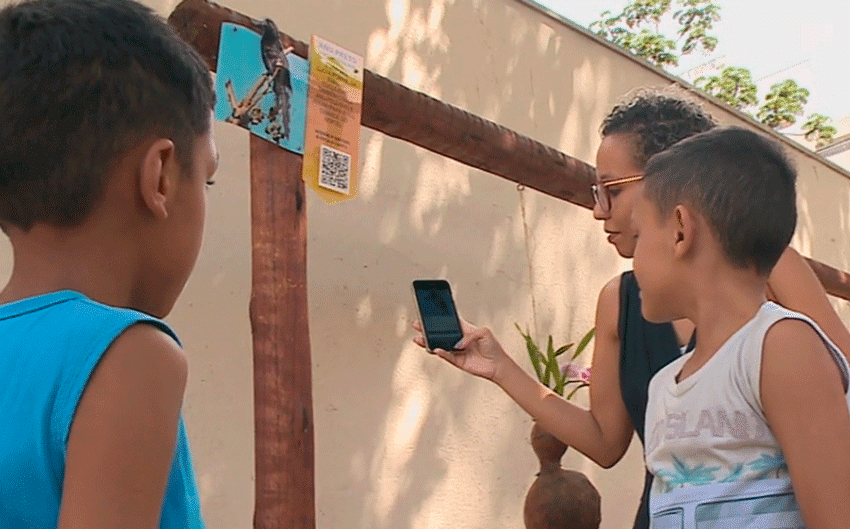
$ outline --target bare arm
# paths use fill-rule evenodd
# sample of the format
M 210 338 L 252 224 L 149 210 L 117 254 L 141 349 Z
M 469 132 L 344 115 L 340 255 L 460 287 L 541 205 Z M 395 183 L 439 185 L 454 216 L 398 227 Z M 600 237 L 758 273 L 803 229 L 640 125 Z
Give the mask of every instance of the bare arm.
M 619 277 L 612 279 L 602 290 L 598 300 L 596 316 L 596 333 L 591 371 L 590 398 L 590 409 L 586 410 L 563 399 L 540 384 L 513 362 L 503 376 L 494 380 L 524 409 L 538 421 L 541 426 L 563 442 L 575 448 L 605 468 L 609 468 L 620 460 L 629 446 L 634 430 L 623 401 L 619 380 L 620 341 L 616 325 L 619 308 Z
M 850 417 L 844 392 L 843 381 L 838 367 L 821 339 L 808 324 L 799 320 L 781 320 L 768 331 L 764 342 L 760 384 L 763 408 L 770 427 L 779 442 L 787 462 L 797 500 L 806 525 L 810 529 L 836 529 L 846 527 L 850 516 Z
M 158 529 L 165 488 L 173 459 L 180 411 L 187 374 L 186 362 L 178 346 L 170 337 L 150 325 L 137 325 L 126 330 L 106 352 L 92 375 L 79 402 L 69 434 L 59 525 L 59 529 L 70 529 L 98 527 L 104 529 Z
M 768 287 L 773 299 L 782 306 L 808 316 L 816 323 L 843 353 L 846 357 L 850 359 L 850 334 L 830 303 L 823 287 L 810 267 L 794 249 L 789 247 L 781 256 L 768 279 Z
M 461 353 L 436 352 L 443 358 L 465 371 L 494 381 L 544 428 L 566 444 L 573 447 L 607 469 L 620 460 L 628 447 L 633 434 L 633 426 L 623 403 L 619 383 L 619 341 L 616 325 L 619 303 L 619 276 L 608 283 L 600 293 L 596 317 L 596 334 L 590 384 L 590 409 L 586 410 L 565 400 L 541 384 L 515 363 L 502 349 L 489 330 L 465 325 L 464 338 L 459 345 L 466 350 Z M 416 344 L 423 345 L 422 337 L 416 337 Z

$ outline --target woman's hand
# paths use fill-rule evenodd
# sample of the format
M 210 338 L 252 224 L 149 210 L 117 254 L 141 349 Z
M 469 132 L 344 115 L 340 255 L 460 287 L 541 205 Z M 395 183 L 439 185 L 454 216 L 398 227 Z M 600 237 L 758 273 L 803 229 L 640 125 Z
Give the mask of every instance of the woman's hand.
M 496 381 L 505 364 L 511 361 L 488 328 L 478 328 L 461 319 L 461 326 L 463 337 L 456 346 L 457 350 L 451 352 L 436 348 L 433 352 L 450 363 L 467 372 L 486 379 Z M 413 328 L 420 334 L 413 339 L 414 343 L 424 348 L 426 346 L 420 322 L 414 321 Z

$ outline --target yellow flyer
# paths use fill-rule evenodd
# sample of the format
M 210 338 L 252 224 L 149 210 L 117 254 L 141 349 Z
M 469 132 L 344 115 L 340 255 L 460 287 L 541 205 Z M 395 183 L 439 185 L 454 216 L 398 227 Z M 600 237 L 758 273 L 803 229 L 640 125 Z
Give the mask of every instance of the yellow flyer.
M 310 71 L 302 177 L 306 184 L 315 190 L 326 203 L 334 203 L 355 197 L 357 189 L 357 176 L 362 105 L 363 77 L 363 58 L 315 35 L 312 37 L 309 57 Z

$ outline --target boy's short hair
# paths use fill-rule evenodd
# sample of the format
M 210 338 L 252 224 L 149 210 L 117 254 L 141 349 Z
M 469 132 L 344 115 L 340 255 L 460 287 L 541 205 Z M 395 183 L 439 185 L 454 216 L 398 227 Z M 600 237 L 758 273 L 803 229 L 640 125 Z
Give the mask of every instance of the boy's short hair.
M 160 135 L 174 141 L 179 164 L 185 169 L 190 168 L 195 139 L 208 131 L 215 95 L 208 69 L 202 58 L 170 28 L 164 20 L 146 7 L 131 0 L 30 0 L 0 9 L 0 137 L 0 223 L 28 230 L 36 221 L 70 227 L 82 221 L 99 199 L 108 177 L 121 156 L 144 140 Z
M 635 160 L 642 168 L 650 157 L 668 148 L 683 139 L 698 133 L 706 131 L 716 126 L 714 119 L 695 102 L 687 98 L 680 90 L 643 88 L 616 105 L 602 123 L 601 132 L 603 137 L 616 134 L 634 134 L 637 140 Z
M 647 164 L 644 192 L 646 197 L 655 204 L 662 215 L 668 215 L 677 204 L 686 204 L 696 209 L 706 220 L 731 263 L 742 268 L 752 267 L 761 275 L 768 275 L 789 243 L 795 230 L 797 216 L 795 187 L 796 171 L 778 143 L 760 134 L 738 127 L 724 127 L 705 132 L 684 140 L 667 150 L 652 157 Z

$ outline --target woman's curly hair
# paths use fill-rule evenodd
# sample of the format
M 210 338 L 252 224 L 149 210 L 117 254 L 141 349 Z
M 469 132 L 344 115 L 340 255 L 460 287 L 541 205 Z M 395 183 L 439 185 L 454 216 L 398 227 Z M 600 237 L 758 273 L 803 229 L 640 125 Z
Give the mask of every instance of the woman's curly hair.
M 701 132 L 706 131 L 716 126 L 715 120 L 696 103 L 684 97 L 679 91 L 663 90 L 641 89 L 629 98 L 616 105 L 602 123 L 601 132 L 603 137 L 615 134 L 634 134 L 637 138 L 635 157 L 642 167 L 655 154 L 665 150 L 681 140 Z

